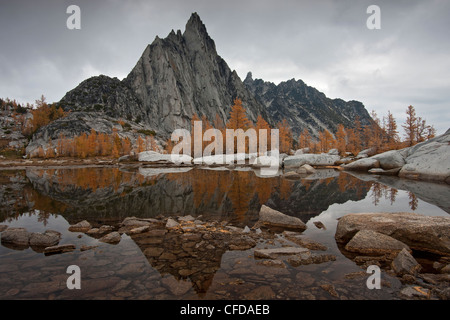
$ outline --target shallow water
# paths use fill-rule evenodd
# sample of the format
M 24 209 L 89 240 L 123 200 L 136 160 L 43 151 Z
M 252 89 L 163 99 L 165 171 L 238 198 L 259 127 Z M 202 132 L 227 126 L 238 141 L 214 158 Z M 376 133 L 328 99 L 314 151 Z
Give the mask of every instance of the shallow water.
M 261 299 L 397 299 L 401 283 L 387 274 L 383 274 L 382 290 L 369 290 L 366 285 L 368 274 L 343 254 L 333 239 L 338 217 L 355 212 L 388 212 L 411 211 L 426 215 L 447 216 L 449 211 L 448 186 L 386 177 L 378 180 L 372 176 L 355 176 L 330 169 L 318 171 L 316 175 L 300 180 L 288 180 L 280 176 L 265 178 L 246 168 L 235 170 L 189 168 L 164 170 L 153 168 L 123 169 L 107 167 L 99 168 L 44 169 L 34 168 L 17 171 L 0 171 L 0 223 L 13 227 L 23 227 L 32 232 L 43 232 L 50 229 L 62 232 L 61 244 L 74 243 L 78 248 L 73 252 L 47 256 L 30 248 L 19 250 L 2 243 L 0 247 L 0 299 Z M 219 245 L 191 252 L 191 256 L 181 256 L 178 249 L 186 243 L 184 239 L 174 235 L 166 236 L 152 244 L 162 248 L 167 258 L 150 258 L 142 253 L 149 245 L 148 241 L 123 234 L 120 243 L 114 245 L 102 243 L 86 234 L 68 231 L 68 226 L 87 219 L 93 226 L 116 225 L 130 216 L 145 218 L 191 215 L 205 221 L 226 221 L 231 225 L 241 227 L 252 226 L 258 218 L 259 209 L 263 204 L 290 215 L 298 217 L 308 225 L 304 235 L 327 246 L 327 253 L 335 255 L 336 261 L 294 267 L 286 263 L 284 268 L 265 264 L 254 258 L 251 250 L 221 250 Z M 81 271 L 82 290 L 68 290 L 66 282 L 69 276 L 66 270 L 69 265 L 78 265 Z M 289 241 L 279 234 L 269 241 L 258 242 L 257 247 L 289 245 Z M 98 247 L 85 251 L 78 250 L 82 245 Z M 317 221 L 322 222 L 326 229 L 315 227 Z M 333 290 L 327 290 L 332 284 Z

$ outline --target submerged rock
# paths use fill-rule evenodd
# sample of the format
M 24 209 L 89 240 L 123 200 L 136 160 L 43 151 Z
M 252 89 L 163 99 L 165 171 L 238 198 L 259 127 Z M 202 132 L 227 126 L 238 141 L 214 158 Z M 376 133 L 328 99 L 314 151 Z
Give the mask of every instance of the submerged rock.
M 43 233 L 31 233 L 29 240 L 29 242 L 30 246 L 41 247 L 47 247 L 54 246 L 58 244 L 61 238 L 61 233 L 58 232 L 53 230 L 47 230 Z
M 44 254 L 47 255 L 63 253 L 70 252 L 74 251 L 76 248 L 76 246 L 72 244 L 63 244 L 65 245 L 60 245 L 48 247 L 47 246 L 44 250 Z
M 10 227 L 1 233 L 1 242 L 4 243 L 21 246 L 28 246 L 29 242 L 30 234 L 25 228 L 12 228 Z
M 254 254 L 255 258 L 270 259 L 275 259 L 280 256 L 285 255 L 297 255 L 301 254 L 310 257 L 311 253 L 309 249 L 305 248 L 295 247 L 280 247 L 282 248 L 260 249 L 256 249 L 254 250 Z
M 68 230 L 74 232 L 85 232 L 89 231 L 92 227 L 92 226 L 88 221 L 84 220 L 80 222 L 79 222 L 76 224 L 70 226 Z
M 101 242 L 103 242 L 111 244 L 116 244 L 120 242 L 121 238 L 121 236 L 119 232 L 114 231 L 114 232 L 109 233 L 98 240 Z

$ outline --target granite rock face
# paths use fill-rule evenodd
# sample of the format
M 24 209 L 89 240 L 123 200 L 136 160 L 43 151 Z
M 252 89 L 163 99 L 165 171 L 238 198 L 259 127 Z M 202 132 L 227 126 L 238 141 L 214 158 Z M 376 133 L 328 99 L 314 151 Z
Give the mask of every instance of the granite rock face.
M 450 128 L 445 134 L 416 145 L 407 150 L 406 164 L 402 168 L 399 173 L 399 177 L 421 180 L 429 180 L 445 182 L 450 185 Z
M 348 164 L 344 165 L 344 170 L 361 171 L 368 171 L 371 173 L 379 175 L 397 175 L 403 178 L 418 180 L 444 182 L 450 185 L 450 129 L 444 134 L 411 147 L 400 150 L 392 150 L 367 158 L 360 159 Z

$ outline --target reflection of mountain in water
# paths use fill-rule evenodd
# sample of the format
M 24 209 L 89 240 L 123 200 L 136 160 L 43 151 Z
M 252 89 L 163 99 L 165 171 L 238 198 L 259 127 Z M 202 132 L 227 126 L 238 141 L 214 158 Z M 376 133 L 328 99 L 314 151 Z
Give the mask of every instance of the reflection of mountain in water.
M 287 214 L 299 217 L 305 221 L 325 210 L 333 203 L 343 203 L 349 200 L 359 200 L 366 196 L 371 184 L 357 179 L 347 174 L 333 175 L 329 178 L 314 180 L 303 179 L 299 180 L 287 180 L 282 177 L 258 178 L 253 171 L 208 170 L 194 169 L 187 172 L 169 173 L 145 177 L 137 172 L 127 172 L 114 168 L 80 168 L 76 169 L 27 169 L 27 176 L 36 191 L 66 205 L 62 214 L 69 220 L 77 221 L 84 219 L 92 221 L 122 221 L 126 216 L 153 217 L 160 215 L 202 215 L 206 218 L 231 220 L 245 224 L 249 224 L 257 220 L 260 205 L 266 204 Z

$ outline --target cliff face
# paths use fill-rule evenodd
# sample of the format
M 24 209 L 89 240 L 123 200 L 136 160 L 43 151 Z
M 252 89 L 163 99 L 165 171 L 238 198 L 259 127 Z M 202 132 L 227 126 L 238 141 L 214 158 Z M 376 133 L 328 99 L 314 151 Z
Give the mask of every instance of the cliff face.
M 255 123 L 259 114 L 273 126 L 283 119 L 287 119 L 296 138 L 305 127 L 309 130 L 312 136 L 318 136 L 318 132 L 324 129 L 335 132 L 339 123 L 352 128 L 355 117 L 359 116 L 363 125 L 372 121 L 364 106 L 359 102 L 328 98 L 322 93 L 299 80 L 289 80 L 278 85 L 258 79 L 253 80 L 250 72 L 244 82 L 238 76 L 217 53 L 214 41 L 209 36 L 205 26 L 195 12 L 187 23 L 184 33 L 172 31 L 164 40 L 158 37 L 146 48 L 136 65 L 126 78 L 121 80 L 102 75 L 87 79 L 64 96 L 58 104 L 71 113 L 66 120 L 60 119 L 37 131 L 27 148 L 27 154 L 33 154 L 38 147 L 57 140 L 60 135 L 70 137 L 93 129 L 99 132 L 110 133 L 113 127 L 122 136 L 127 136 L 133 141 L 138 138 L 138 130 L 146 129 L 156 132 L 156 138 L 161 141 L 166 140 L 175 129 L 183 128 L 190 129 L 192 117 L 196 114 L 200 117 L 206 116 L 212 123 L 217 114 L 225 124 L 235 97 L 240 98 L 247 111 L 248 118 Z M 127 130 L 118 124 L 118 120 L 126 123 Z

